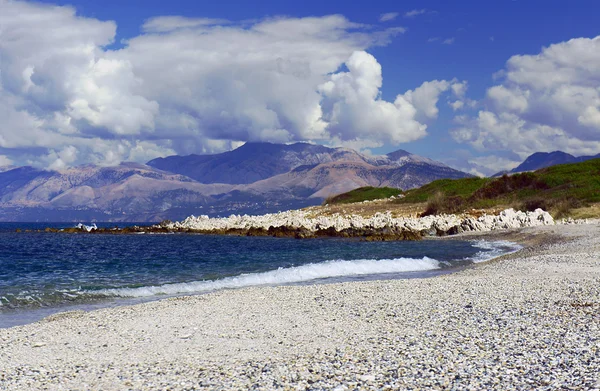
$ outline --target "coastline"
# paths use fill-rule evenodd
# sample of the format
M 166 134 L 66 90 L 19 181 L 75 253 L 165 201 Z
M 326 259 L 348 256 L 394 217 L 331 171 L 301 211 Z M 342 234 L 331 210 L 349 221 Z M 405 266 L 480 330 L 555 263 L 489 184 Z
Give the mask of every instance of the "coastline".
M 467 233 L 434 240 L 472 239 L 509 240 L 526 245 L 524 249 L 454 273 L 426 279 L 386 280 L 315 285 L 246 288 L 197 296 L 179 297 L 125 307 L 57 314 L 33 324 L 0 330 L 0 389 L 30 388 L 157 389 L 169 386 L 173 389 L 208 388 L 245 389 L 255 385 L 267 389 L 294 387 L 352 389 L 356 387 L 375 388 L 407 388 L 411 387 L 448 388 L 464 386 L 481 389 L 581 387 L 589 389 L 600 388 L 600 379 L 594 369 L 600 367 L 600 252 L 599 225 L 550 225 L 486 233 Z
M 50 227 L 35 232 L 71 234 L 109 234 L 113 235 L 130 234 L 172 234 L 176 233 L 237 236 L 264 236 L 306 239 L 329 237 L 348 238 L 357 238 L 367 241 L 421 240 L 425 237 L 455 235 L 470 232 L 483 232 L 544 225 L 554 225 L 555 221 L 549 213 L 541 209 L 525 212 L 506 209 L 496 214 L 489 214 L 484 211 L 474 211 L 458 214 L 445 214 L 421 216 L 417 214 L 395 214 L 388 210 L 384 212 L 378 211 L 367 215 L 348 213 L 344 210 L 334 212 L 328 205 L 261 215 L 235 215 L 213 218 L 203 215 L 197 217 L 192 215 L 181 221 L 172 222 L 167 219 L 159 224 L 147 226 L 132 226 L 121 228 L 98 228 L 95 223 L 90 226 L 80 223 L 75 227 L 61 229 Z

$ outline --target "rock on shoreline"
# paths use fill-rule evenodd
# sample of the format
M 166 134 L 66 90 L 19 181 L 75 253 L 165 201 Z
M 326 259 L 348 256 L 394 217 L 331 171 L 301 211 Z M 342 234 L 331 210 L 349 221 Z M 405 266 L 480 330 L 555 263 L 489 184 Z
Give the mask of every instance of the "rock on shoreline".
M 390 212 L 376 214 L 369 218 L 356 215 L 347 215 L 335 214 L 330 216 L 322 215 L 311 217 L 311 210 L 294 210 L 257 216 L 234 215 L 224 218 L 210 218 L 206 216 L 191 216 L 180 222 L 163 222 L 159 227 L 169 231 L 194 231 L 205 232 L 238 230 L 250 234 L 265 233 L 271 236 L 292 236 L 300 233 L 302 237 L 321 236 L 335 236 L 354 237 L 371 235 L 385 237 L 400 237 L 441 236 L 473 231 L 482 232 L 500 229 L 516 228 L 555 224 L 554 220 L 550 214 L 540 209 L 530 212 L 524 212 L 507 209 L 495 216 L 486 214 L 476 217 L 465 215 L 440 215 L 415 218 L 409 217 L 393 217 Z
M 99 228 L 80 224 L 76 227 L 64 229 L 46 228 L 44 232 L 110 234 L 151 233 L 191 233 L 224 235 L 290 237 L 299 239 L 325 237 L 359 238 L 371 241 L 406 240 L 419 240 L 426 236 L 440 236 L 453 235 L 465 232 L 484 232 L 502 229 L 518 228 L 556 224 L 549 212 L 538 209 L 532 212 L 525 212 L 507 209 L 496 215 L 485 214 L 478 217 L 466 214 L 458 215 L 440 215 L 420 217 L 394 217 L 391 212 L 379 212 L 368 218 L 353 214 L 315 215 L 314 210 L 309 208 L 255 216 L 247 215 L 233 215 L 223 218 L 211 218 L 207 216 L 191 216 L 180 222 L 164 221 L 158 225 L 120 228 Z

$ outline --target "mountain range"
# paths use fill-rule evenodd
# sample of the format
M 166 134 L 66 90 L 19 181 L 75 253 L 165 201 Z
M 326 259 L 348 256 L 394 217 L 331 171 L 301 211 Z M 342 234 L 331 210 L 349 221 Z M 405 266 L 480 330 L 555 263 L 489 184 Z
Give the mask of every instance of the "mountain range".
M 584 156 L 576 157 L 573 155 L 560 151 L 554 151 L 552 152 L 538 152 L 531 155 L 524 160 L 520 165 L 509 171 L 502 171 L 493 175 L 495 177 L 505 174 L 532 171 L 560 164 L 576 163 L 598 158 L 600 158 L 600 154 L 592 156 Z
M 245 213 L 264 213 L 319 204 L 327 197 L 364 186 L 385 186 L 406 189 L 418 187 L 437 179 L 446 178 L 463 178 L 471 175 L 451 168 L 439 162 L 401 150 L 382 156 L 370 156 L 345 148 L 333 148 L 305 143 L 287 145 L 266 143 L 247 143 L 236 150 L 213 155 L 172 156 L 152 160 L 145 165 L 136 163 L 125 163 L 112 167 L 85 165 L 58 171 L 42 170 L 30 167 L 7 167 L 0 169 L 0 221 L 130 221 L 146 222 L 167 219 L 181 219 L 191 214 L 212 216 Z

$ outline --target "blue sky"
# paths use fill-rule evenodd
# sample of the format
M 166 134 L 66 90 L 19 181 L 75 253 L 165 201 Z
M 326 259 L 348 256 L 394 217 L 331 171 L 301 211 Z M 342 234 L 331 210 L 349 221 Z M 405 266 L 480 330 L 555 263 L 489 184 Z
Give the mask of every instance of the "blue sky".
M 36 31 L 8 36 L 0 32 L 2 79 L 0 109 L 6 113 L 0 125 L 0 164 L 29 164 L 60 168 L 82 163 L 115 164 L 122 160 L 143 160 L 171 153 L 210 153 L 230 149 L 245 141 L 308 141 L 366 149 L 374 153 L 384 153 L 401 148 L 477 174 L 487 174 L 514 166 L 531 152 L 561 149 L 577 155 L 600 153 L 600 40 L 593 39 L 600 34 L 600 3 L 596 1 L 409 1 L 331 2 L 233 1 L 53 1 L 33 2 L 0 0 L 0 11 L 5 8 L 10 30 L 36 22 Z M 19 54 L 36 34 L 45 36 L 47 54 L 24 59 Z M 285 78 L 269 73 L 269 47 L 277 47 L 277 63 Z M 256 62 L 257 69 L 239 63 L 239 56 Z M 438 80 L 433 93 L 419 86 Z M 232 39 L 249 40 L 244 48 L 238 49 Z M 181 16 L 165 28 L 165 16 Z M 182 43 L 186 56 L 179 60 L 177 48 Z M 262 38 L 245 34 L 256 30 L 266 34 Z M 309 25 L 313 35 L 307 38 L 302 29 Z M 143 24 L 157 17 L 154 29 Z M 306 62 L 294 54 L 306 50 Z M 43 15 L 41 23 L 26 15 Z M 174 79 L 159 86 L 166 74 Z M 187 93 L 193 104 L 180 101 Z M 341 15 L 344 19 L 327 19 L 327 15 Z M 57 32 L 73 23 L 70 32 Z M 96 49 L 72 55 L 85 47 Z M 177 85 L 177 71 L 185 82 Z M 230 57 L 221 55 L 217 42 Z M 453 109 L 449 104 L 459 102 L 462 107 Z M 302 25 L 297 36 L 292 26 Z M 201 64 L 210 57 L 211 67 Z

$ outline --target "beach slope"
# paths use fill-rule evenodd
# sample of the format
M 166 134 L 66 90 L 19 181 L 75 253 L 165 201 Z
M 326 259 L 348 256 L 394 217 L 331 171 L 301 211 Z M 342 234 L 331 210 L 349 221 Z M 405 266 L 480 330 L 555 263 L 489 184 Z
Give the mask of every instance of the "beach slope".
M 321 285 L 249 288 L 94 311 L 57 314 L 38 323 L 0 330 L 0 390 L 41 389 L 101 389 L 105 390 L 276 389 L 459 389 L 591 389 L 600 388 L 600 226 L 589 224 L 533 227 L 483 234 L 483 238 L 519 241 L 527 247 L 517 253 L 455 273 L 426 279 L 356 282 Z

